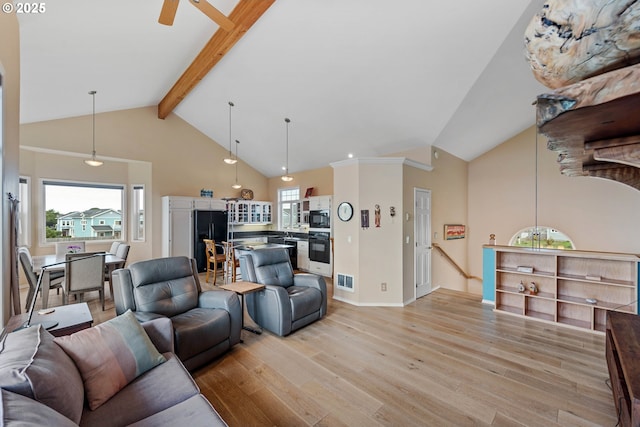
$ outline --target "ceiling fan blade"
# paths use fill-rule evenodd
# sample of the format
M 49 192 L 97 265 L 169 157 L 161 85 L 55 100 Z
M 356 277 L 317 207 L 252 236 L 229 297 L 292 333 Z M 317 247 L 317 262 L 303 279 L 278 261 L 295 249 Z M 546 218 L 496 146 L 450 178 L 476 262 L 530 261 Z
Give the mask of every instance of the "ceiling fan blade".
M 205 0 L 190 0 L 191 3 L 211 19 L 215 22 L 222 28 L 228 32 L 232 30 L 236 26 L 233 22 L 217 9 Z
M 161 24 L 169 26 L 173 25 L 174 20 L 179 2 L 179 0 L 164 0 L 160 15 L 158 21 Z

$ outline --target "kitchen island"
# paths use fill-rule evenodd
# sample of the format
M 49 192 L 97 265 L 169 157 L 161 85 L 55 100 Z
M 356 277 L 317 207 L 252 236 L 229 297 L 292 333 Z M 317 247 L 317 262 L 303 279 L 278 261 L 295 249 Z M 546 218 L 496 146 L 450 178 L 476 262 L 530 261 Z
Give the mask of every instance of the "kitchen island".
M 243 252 L 258 250 L 287 249 L 290 257 L 292 267 L 294 270 L 297 269 L 297 248 L 295 242 L 287 243 L 263 243 L 258 242 L 254 243 L 246 244 L 241 244 L 234 247 L 236 254 L 237 259 L 242 256 Z

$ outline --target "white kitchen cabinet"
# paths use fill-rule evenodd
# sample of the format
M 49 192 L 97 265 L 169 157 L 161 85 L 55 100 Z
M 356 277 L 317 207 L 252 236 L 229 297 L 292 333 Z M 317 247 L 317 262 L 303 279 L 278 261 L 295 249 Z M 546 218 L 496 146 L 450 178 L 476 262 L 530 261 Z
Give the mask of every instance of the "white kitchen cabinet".
M 313 196 L 309 198 L 309 210 L 322 210 L 331 209 L 332 201 L 332 195 L 326 195 L 324 196 Z
M 192 258 L 194 257 L 193 237 L 194 217 L 194 210 L 209 210 L 224 211 L 228 208 L 225 200 L 209 198 L 178 196 L 164 196 L 162 199 L 162 257 L 177 256 L 186 256 Z
M 310 271 L 309 248 L 309 244 L 307 240 L 303 241 L 297 241 L 297 269 L 304 271 Z
M 193 244 L 192 240 L 193 228 L 193 198 L 188 197 L 168 196 L 162 197 L 162 257 L 181 256 L 193 257 Z
M 193 205 L 193 209 L 198 210 L 226 210 L 226 201 L 220 199 L 206 198 L 194 198 L 192 201 Z
M 252 201 L 238 200 L 230 204 L 231 218 L 231 222 L 236 225 L 251 224 L 270 224 L 272 221 L 272 206 L 271 202 L 259 201 Z
M 312 273 L 318 274 L 327 277 L 331 277 L 332 275 L 332 265 L 330 264 L 314 261 L 310 261 L 309 264 L 310 265 L 309 270 Z
M 250 202 L 248 201 L 239 200 L 234 202 L 230 205 L 231 221 L 233 224 L 237 224 L 241 225 L 250 223 Z
M 272 203 L 270 202 L 262 202 L 261 204 L 262 216 L 262 223 L 267 224 L 271 224 L 272 222 Z

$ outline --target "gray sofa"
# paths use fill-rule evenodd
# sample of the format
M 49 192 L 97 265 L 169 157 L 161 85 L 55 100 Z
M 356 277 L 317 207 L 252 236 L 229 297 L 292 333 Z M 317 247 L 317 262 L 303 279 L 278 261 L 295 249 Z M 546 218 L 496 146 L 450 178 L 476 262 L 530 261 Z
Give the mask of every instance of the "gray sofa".
M 190 427 L 207 426 L 226 426 L 226 424 L 200 392 L 193 379 L 177 357 L 170 352 L 174 343 L 169 319 L 156 319 L 142 325 L 151 341 L 167 360 L 137 377 L 103 404 L 94 410 L 89 409 L 84 398 L 85 393 L 82 377 L 73 361 L 54 340 L 53 336 L 39 325 L 6 335 L 0 350 L 0 401 L 1 425 L 6 426 L 128 426 L 165 426 L 186 425 Z
M 137 262 L 124 269 L 115 270 L 112 275 L 116 313 L 120 315 L 128 310 L 132 311 L 138 320 L 142 322 L 157 318 L 167 318 L 171 320 L 174 332 L 175 353 L 190 371 L 207 363 L 240 342 L 242 319 L 242 312 L 238 297 L 234 292 L 222 290 L 202 291 L 195 261 L 186 257 L 169 257 Z
M 265 250 L 244 251 L 240 257 L 241 272 L 243 280 L 265 285 L 265 289 L 246 295 L 247 312 L 258 325 L 280 336 L 284 336 L 321 318 L 326 314 L 327 306 L 327 292 L 324 277 L 313 274 L 302 273 L 294 275 L 287 249 L 263 249 Z

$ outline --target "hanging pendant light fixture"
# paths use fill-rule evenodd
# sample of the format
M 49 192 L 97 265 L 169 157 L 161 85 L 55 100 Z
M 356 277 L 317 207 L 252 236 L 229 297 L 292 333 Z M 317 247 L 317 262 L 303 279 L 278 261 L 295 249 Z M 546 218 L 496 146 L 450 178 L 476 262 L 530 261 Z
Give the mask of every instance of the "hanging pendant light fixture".
M 243 188 L 242 187 L 242 185 L 238 183 L 238 162 L 237 164 L 238 156 L 238 146 L 240 142 L 237 140 L 235 140 L 236 144 L 236 150 L 235 157 L 236 161 L 235 166 L 235 182 L 232 186 L 232 188 L 237 189 Z
M 235 164 L 237 161 L 237 155 L 235 159 L 232 155 L 232 136 L 231 115 L 231 111 L 233 106 L 234 108 L 234 103 L 230 101 L 228 102 L 229 106 L 229 150 L 228 157 L 224 159 L 224 162 L 231 165 Z
M 289 151 L 289 126 L 290 120 L 289 118 L 285 118 L 284 120 L 286 124 L 286 161 L 284 169 L 284 174 L 285 175 L 281 176 L 282 181 L 289 182 L 293 180 L 293 177 L 289 175 L 288 161 Z
M 86 164 L 91 166 L 96 167 L 103 165 L 103 161 L 97 160 L 96 156 L 95 141 L 95 97 L 96 91 L 89 91 L 88 94 L 92 95 L 93 101 L 93 109 L 92 120 L 93 134 L 92 138 L 93 142 L 92 148 L 92 154 L 91 158 L 84 161 Z

